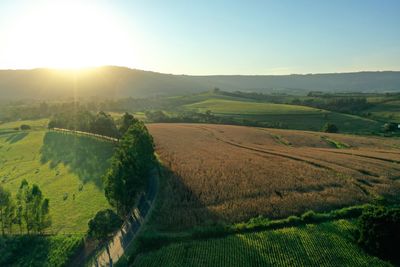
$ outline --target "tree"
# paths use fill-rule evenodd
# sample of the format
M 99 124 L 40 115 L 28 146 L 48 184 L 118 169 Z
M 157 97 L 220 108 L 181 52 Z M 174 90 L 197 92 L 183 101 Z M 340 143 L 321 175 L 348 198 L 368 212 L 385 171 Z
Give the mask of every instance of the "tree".
M 30 125 L 22 124 L 20 127 L 21 130 L 30 130 L 31 128 L 31 126 Z
M 104 178 L 105 195 L 111 205 L 116 208 L 118 213 L 122 216 L 127 214 L 134 204 L 137 194 L 145 187 L 150 170 L 154 161 L 154 147 L 153 140 L 143 122 L 137 121 L 128 129 L 120 141 L 117 149 L 113 156 L 111 167 L 106 174 Z
M 96 116 L 91 126 L 91 130 L 89 131 L 102 135 L 114 137 L 118 137 L 119 134 L 114 121 L 112 117 L 101 110 Z
M 16 196 L 16 213 L 15 218 L 16 222 L 19 226 L 20 232 L 22 235 L 22 226 L 24 210 L 24 203 L 25 195 L 26 191 L 25 188 L 28 184 L 28 183 L 24 178 L 21 182 L 21 183 Z
M 338 131 L 338 130 L 337 126 L 331 123 L 327 123 L 322 127 L 322 131 L 328 133 L 337 133 Z
M 397 124 L 393 123 L 385 123 L 383 126 L 383 131 L 387 133 L 390 132 L 394 132 L 397 128 Z
M 0 186 L 0 211 L 1 229 L 3 237 L 5 234 L 5 228 L 7 220 L 6 218 L 7 216 L 6 211 L 7 207 L 9 207 L 11 199 L 11 195 L 9 191 Z
M 125 134 L 125 133 L 129 128 L 132 125 L 137 122 L 137 119 L 134 118 L 134 116 L 126 112 L 122 117 L 121 122 L 121 124 L 119 128 L 119 131 L 121 135 Z
M 373 207 L 363 212 L 359 219 L 359 228 L 360 236 L 358 242 L 368 251 L 385 259 L 393 260 L 398 262 L 400 260 L 400 256 L 398 252 L 398 243 L 400 239 L 400 208 Z
M 107 210 L 102 210 L 96 213 L 95 217 L 91 219 L 88 223 L 88 236 L 98 240 L 101 242 L 106 242 L 112 235 L 117 229 L 119 229 L 123 222 L 121 218 L 113 211 L 109 209 L 105 209 Z M 109 258 L 111 264 L 112 261 L 109 249 L 107 244 L 106 248 Z
M 43 197 L 43 195 L 39 187 L 34 183 L 31 187 L 25 179 L 21 183 L 17 196 L 17 204 L 16 221 L 20 226 L 21 232 L 22 221 L 26 222 L 25 223 L 27 232 L 29 233 L 32 231 L 38 233 L 43 233 L 43 231 L 51 225 L 51 220 L 49 214 L 49 199 Z

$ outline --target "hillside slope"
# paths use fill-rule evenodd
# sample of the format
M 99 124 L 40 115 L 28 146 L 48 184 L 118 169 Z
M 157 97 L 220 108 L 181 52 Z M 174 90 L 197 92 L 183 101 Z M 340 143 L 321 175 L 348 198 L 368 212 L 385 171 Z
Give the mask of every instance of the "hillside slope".
M 377 92 L 400 91 L 400 72 L 370 72 L 300 75 L 283 75 L 279 76 L 267 75 L 250 76 L 246 75 L 202 76 L 176 75 L 158 73 L 125 68 L 108 66 L 76 71 L 43 69 L 23 70 L 0 70 L 0 99 L 19 99 L 23 98 L 52 99 L 96 96 L 101 97 L 142 97 L 158 95 L 177 95 L 187 93 L 199 92 L 216 87 L 228 91 L 245 90 L 267 93 L 277 91 L 301 94 L 314 90 L 325 91 L 354 91 Z

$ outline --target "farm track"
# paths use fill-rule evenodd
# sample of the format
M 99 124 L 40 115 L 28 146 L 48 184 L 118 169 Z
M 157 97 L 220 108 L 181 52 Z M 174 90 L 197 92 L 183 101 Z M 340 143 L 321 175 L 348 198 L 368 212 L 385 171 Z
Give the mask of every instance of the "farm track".
M 215 139 L 226 144 L 234 146 L 243 149 L 251 150 L 252 151 L 263 154 L 267 154 L 305 163 L 315 167 L 324 169 L 329 170 L 335 173 L 340 173 L 338 169 L 345 169 L 356 172 L 361 175 L 375 177 L 379 177 L 379 175 L 371 172 L 355 169 L 342 165 L 324 160 L 319 159 L 319 160 L 308 156 L 306 160 L 304 156 L 300 157 L 297 157 L 273 150 L 262 149 L 249 146 L 245 146 L 240 144 L 217 137 L 214 133 L 205 128 L 199 127 L 200 128 L 207 131 L 212 134 Z M 362 193 L 367 196 L 372 194 L 363 184 L 362 180 L 353 178 L 351 184 L 359 188 Z M 255 196 L 244 196 L 240 199 L 249 199 L 258 197 L 259 195 Z M 353 155 L 348 153 L 342 153 L 326 150 L 333 153 Z M 214 203 L 209 206 L 220 205 L 223 201 L 217 204 Z M 311 190 L 315 192 L 323 191 L 322 189 L 320 190 Z M 327 166 L 327 163 L 333 166 Z M 225 201 L 229 201 L 229 199 L 225 199 Z M 371 186 L 370 184 L 367 185 Z
M 154 168 L 150 174 L 150 185 L 146 193 L 140 196 L 136 206 L 133 208 L 131 213 L 125 221 L 122 227 L 117 232 L 109 243 L 107 244 L 108 248 L 102 250 L 100 254 L 96 256 L 95 261 L 92 265 L 93 267 L 104 266 L 111 266 L 119 260 L 135 238 L 146 222 L 152 208 L 153 203 L 156 196 L 158 180 L 158 170 Z M 111 262 L 109 261 L 111 256 Z
M 393 163 L 400 164 L 400 160 L 396 160 L 383 158 L 379 157 L 364 155 L 359 154 L 355 153 L 349 153 L 342 151 L 334 151 L 326 149 L 320 149 L 320 151 L 328 152 L 333 153 L 340 154 L 344 154 L 354 156 L 371 159 L 383 161 Z M 378 152 L 381 153 L 392 153 L 390 152 Z M 393 153 L 396 154 L 398 153 Z
M 318 159 L 311 157 L 307 157 L 303 155 L 299 156 L 289 155 L 289 153 L 295 151 L 289 151 L 285 152 L 281 151 L 277 151 L 273 149 L 267 150 L 269 149 L 264 149 L 247 146 L 234 142 L 222 139 L 218 137 L 211 131 L 206 128 L 202 127 L 197 127 L 204 130 L 210 133 L 215 139 L 219 141 L 239 148 L 246 149 L 257 152 L 285 158 L 305 163 L 310 165 L 314 167 L 320 168 L 332 171 L 336 173 L 338 172 L 337 168 L 345 169 L 357 172 L 361 175 L 365 175 L 375 177 L 379 177 L 379 175 L 374 173 L 348 167 L 334 162 Z M 356 154 L 343 153 L 332 151 L 327 149 L 320 151 L 342 154 L 351 155 L 355 155 L 360 156 Z M 369 157 L 365 156 L 366 158 L 379 159 L 379 158 Z M 328 166 L 327 163 L 330 165 L 332 166 Z M 392 160 L 388 162 L 393 162 Z

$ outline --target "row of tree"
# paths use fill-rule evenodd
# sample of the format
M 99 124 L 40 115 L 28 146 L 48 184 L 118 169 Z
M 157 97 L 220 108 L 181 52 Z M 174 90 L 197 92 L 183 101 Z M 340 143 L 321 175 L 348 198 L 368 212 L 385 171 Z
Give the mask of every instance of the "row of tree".
M 19 229 L 20 233 L 23 233 L 23 227 L 25 227 L 27 233 L 37 233 L 42 234 L 46 228 L 51 227 L 51 221 L 49 213 L 49 199 L 44 197 L 39 187 L 35 184 L 31 185 L 24 179 L 21 183 L 15 198 L 14 199 L 9 191 L 0 186 L 0 212 L 1 232 L 4 237 L 7 231 L 11 235 L 13 232 L 12 228 L 14 224 L 19 225 Z
M 112 137 L 119 137 L 119 133 L 116 125 L 112 117 L 108 114 L 102 111 L 96 114 L 93 113 L 85 109 L 80 108 L 75 111 L 71 113 L 60 113 L 53 116 L 48 125 L 49 128 L 64 128 L 72 130 L 76 130 L 88 132 L 95 133 Z
M 123 135 L 115 152 L 112 159 L 112 163 L 110 168 L 103 178 L 106 197 L 108 201 L 115 209 L 117 213 L 110 209 L 102 210 L 98 212 L 88 223 L 88 236 L 98 240 L 104 244 L 122 224 L 123 220 L 128 213 L 130 213 L 140 192 L 144 191 L 147 184 L 149 174 L 154 163 L 154 147 L 153 140 L 143 122 L 137 120 L 131 114 L 125 113 L 120 122 L 119 132 Z M 111 263 L 112 261 L 108 245 L 105 246 Z
M 101 111 L 96 114 L 86 109 L 83 108 L 79 108 L 69 113 L 61 113 L 54 115 L 50 121 L 49 120 L 48 128 L 62 128 L 87 132 L 118 138 L 121 137 L 134 122 L 137 121 L 131 114 L 125 113 L 120 120 L 116 121 L 108 114 L 102 111 Z
M 149 133 L 144 123 L 134 119 L 131 125 L 126 131 L 120 141 L 118 147 L 114 153 L 112 160 L 111 166 L 104 178 L 105 195 L 111 205 L 116 208 L 119 215 L 124 216 L 131 211 L 139 192 L 143 191 L 147 183 L 149 174 L 154 162 L 154 146 L 152 137 Z

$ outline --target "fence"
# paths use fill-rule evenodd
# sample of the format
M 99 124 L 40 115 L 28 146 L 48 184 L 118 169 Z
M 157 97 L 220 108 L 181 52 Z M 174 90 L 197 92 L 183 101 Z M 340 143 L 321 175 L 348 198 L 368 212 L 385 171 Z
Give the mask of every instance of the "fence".
M 76 134 L 77 135 L 88 136 L 97 138 L 115 143 L 118 143 L 120 139 L 112 137 L 98 134 L 87 132 L 75 130 L 66 129 L 62 128 L 50 128 L 50 130 L 53 130 L 59 132 Z

